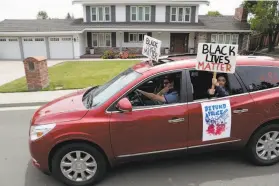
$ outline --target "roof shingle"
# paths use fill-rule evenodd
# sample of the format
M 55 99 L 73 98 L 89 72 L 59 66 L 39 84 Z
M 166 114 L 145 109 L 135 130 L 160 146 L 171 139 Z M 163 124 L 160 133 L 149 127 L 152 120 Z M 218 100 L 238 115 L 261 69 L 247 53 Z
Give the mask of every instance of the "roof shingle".
M 117 22 L 109 23 L 111 22 L 103 23 L 84 23 L 82 19 L 69 20 L 65 19 L 60 19 L 38 20 L 37 19 L 31 20 L 10 20 L 8 19 L 0 22 L 0 32 L 37 32 L 72 31 L 81 31 L 87 28 L 99 28 L 97 29 L 106 28 L 111 28 L 115 29 L 122 28 L 129 30 L 129 28 L 139 29 L 139 30 L 143 28 L 148 29 L 165 29 L 198 29 L 221 30 L 230 30 L 234 31 L 243 30 L 248 30 L 251 28 L 247 22 L 242 22 L 235 20 L 233 16 L 223 16 L 213 17 L 201 15 L 199 17 L 199 23 L 137 23 Z

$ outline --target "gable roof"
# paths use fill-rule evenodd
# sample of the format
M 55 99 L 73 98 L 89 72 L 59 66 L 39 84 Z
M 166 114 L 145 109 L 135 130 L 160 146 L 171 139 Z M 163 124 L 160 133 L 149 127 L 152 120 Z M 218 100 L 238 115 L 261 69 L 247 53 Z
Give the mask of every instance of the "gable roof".
M 38 19 L 30 20 L 5 20 L 0 23 L 0 32 L 46 32 L 77 32 L 81 33 L 85 30 L 117 30 L 122 30 L 126 31 L 133 30 L 168 31 L 174 30 L 189 31 L 203 31 L 214 32 L 220 31 L 224 32 L 229 31 L 233 32 L 250 31 L 250 25 L 246 22 L 241 22 L 237 20 L 232 16 L 219 16 L 215 17 L 200 15 L 198 23 L 184 23 L 148 23 L 116 22 L 94 23 L 87 23 L 83 22 L 83 19 L 68 20 L 66 19 L 59 19 L 37 20 Z

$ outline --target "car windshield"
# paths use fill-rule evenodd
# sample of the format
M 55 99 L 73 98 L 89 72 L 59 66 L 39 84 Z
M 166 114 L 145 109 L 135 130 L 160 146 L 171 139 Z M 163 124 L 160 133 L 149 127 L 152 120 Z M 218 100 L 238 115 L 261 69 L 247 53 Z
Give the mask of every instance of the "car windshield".
M 130 68 L 129 68 L 118 75 L 112 79 L 108 82 L 103 85 L 98 87 L 95 89 L 93 89 L 91 93 L 93 97 L 92 104 L 91 108 L 94 107 L 98 106 L 102 104 L 118 92 L 130 83 L 142 75 L 142 74 L 139 73 Z

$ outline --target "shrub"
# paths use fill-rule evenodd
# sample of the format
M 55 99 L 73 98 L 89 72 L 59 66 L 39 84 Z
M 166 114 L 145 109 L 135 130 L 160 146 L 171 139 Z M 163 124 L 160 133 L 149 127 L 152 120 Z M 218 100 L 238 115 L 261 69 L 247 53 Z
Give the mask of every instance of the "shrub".
M 117 56 L 116 55 L 112 50 L 107 50 L 103 53 L 102 58 L 105 59 L 113 59 Z
M 136 55 L 134 54 L 129 54 L 128 58 L 133 58 L 131 59 L 136 58 Z
M 129 57 L 129 53 L 126 51 L 123 52 L 123 53 L 119 55 L 119 58 L 123 59 L 127 59 Z

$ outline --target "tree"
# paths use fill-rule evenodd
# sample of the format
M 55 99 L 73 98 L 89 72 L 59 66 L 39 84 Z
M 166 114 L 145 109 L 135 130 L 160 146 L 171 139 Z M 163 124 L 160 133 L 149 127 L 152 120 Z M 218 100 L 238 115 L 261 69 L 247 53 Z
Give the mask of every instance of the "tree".
M 37 15 L 37 19 L 48 19 L 49 18 L 47 12 L 45 11 L 39 11 Z
M 218 11 L 208 11 L 207 15 L 210 16 L 221 16 L 222 14 Z
M 243 2 L 243 6 L 248 10 L 251 15 L 251 19 L 249 21 L 252 30 L 268 35 L 269 41 L 268 52 L 274 51 L 275 44 L 276 38 L 279 32 L 279 16 L 277 8 L 278 4 L 278 0 L 268 1 L 264 1 L 260 0 L 256 2 L 254 1 L 245 1 Z

